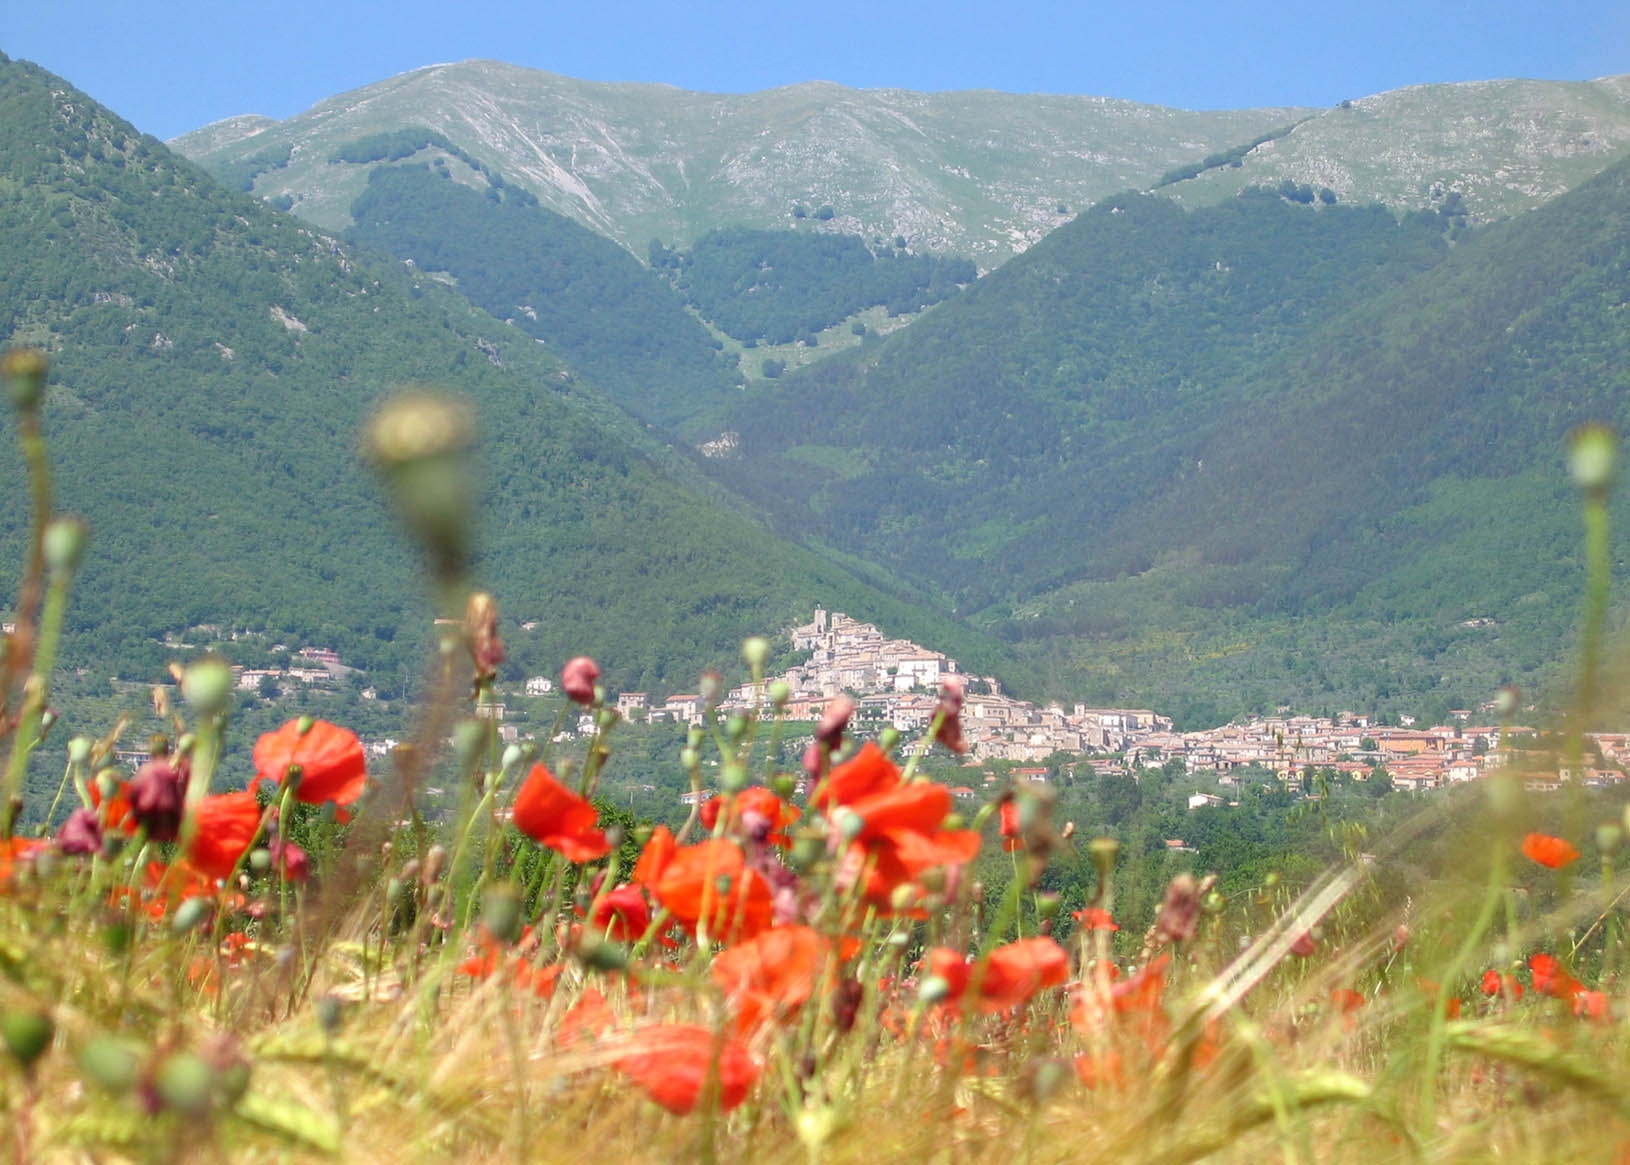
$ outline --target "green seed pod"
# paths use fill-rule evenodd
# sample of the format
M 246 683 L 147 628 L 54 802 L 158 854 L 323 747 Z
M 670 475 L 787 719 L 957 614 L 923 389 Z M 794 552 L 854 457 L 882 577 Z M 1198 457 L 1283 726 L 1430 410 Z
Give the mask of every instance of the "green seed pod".
M 493 938 L 503 943 L 513 943 L 521 937 L 523 926 L 523 901 L 519 891 L 512 883 L 504 882 L 489 887 L 483 892 L 481 919 L 482 925 Z
M 952 812 L 947 815 L 942 824 L 944 829 L 949 830 L 961 830 L 966 828 L 966 820 L 962 814 L 958 812 Z
M 628 953 L 620 944 L 597 939 L 586 939 L 578 950 L 579 957 L 585 965 L 596 970 L 609 971 L 622 971 L 628 967 Z
M 16 348 L 7 352 L 0 359 L 0 378 L 4 379 L 7 391 L 14 407 L 21 413 L 36 413 L 44 397 L 50 361 L 42 350 L 31 348 Z
M 412 390 L 391 399 L 368 423 L 363 441 L 370 460 L 383 477 L 404 522 L 424 547 L 438 576 L 446 580 L 461 576 L 470 553 L 474 489 L 466 458 L 473 439 L 473 425 L 468 407 L 463 402 L 424 390 Z
M 1035 906 L 1038 918 L 1045 920 L 1053 918 L 1058 914 L 1062 901 L 1060 896 L 1053 892 L 1042 892 L 1035 895 Z
M 771 644 L 768 639 L 760 636 L 754 636 L 743 641 L 742 652 L 743 659 L 756 676 L 760 675 L 768 660 L 771 650 Z
M 70 761 L 77 765 L 86 763 L 90 756 L 93 744 L 89 738 L 82 736 L 75 736 L 69 740 L 67 748 Z
M 769 786 L 776 796 L 785 801 L 791 798 L 796 794 L 797 779 L 792 773 L 778 772 L 773 775 L 769 782 Z
M 215 1075 L 209 1064 L 199 1055 L 190 1051 L 180 1051 L 170 1055 L 158 1066 L 154 1079 L 155 1091 L 166 1108 L 195 1118 L 205 1115 L 213 1104 Z
M 878 738 L 878 746 L 884 753 L 893 753 L 899 743 L 900 737 L 899 731 L 891 725 L 883 728 L 880 732 Z
M 1615 473 L 1616 447 L 1616 436 L 1610 428 L 1600 423 L 1587 423 L 1576 428 L 1569 436 L 1568 462 L 1570 474 L 1576 486 L 1586 493 L 1598 496 L 1605 493 L 1612 485 Z
M 1093 840 L 1088 847 L 1089 853 L 1100 880 L 1106 879 L 1112 871 L 1118 858 L 1120 844 L 1115 838 L 1102 837 Z
M 183 934 L 196 928 L 210 918 L 213 909 L 212 904 L 208 899 L 196 897 L 186 899 L 177 907 L 171 921 L 172 928 L 175 932 Z
M 466 773 L 473 771 L 480 761 L 489 737 L 488 722 L 478 719 L 466 719 L 456 725 L 453 734 L 454 751 L 459 765 Z
M 744 738 L 748 730 L 749 722 L 746 716 L 740 713 L 734 713 L 726 720 L 724 731 L 726 738 L 733 743 L 738 742 Z
M 774 707 L 778 709 L 784 707 L 790 698 L 791 690 L 788 684 L 783 681 L 778 680 L 770 682 L 766 690 L 766 696 Z
M 1596 832 L 1596 844 L 1601 853 L 1605 856 L 1611 856 L 1620 848 L 1624 839 L 1624 832 L 1618 824 L 1609 822 L 1598 825 Z
M 0 1039 L 12 1057 L 25 1069 L 29 1068 L 48 1050 L 54 1035 L 54 1024 L 47 1013 L 29 1009 L 17 1009 L 0 1012 Z
M 267 873 L 271 868 L 271 856 L 269 850 L 265 848 L 257 848 L 249 854 L 248 864 L 251 870 L 257 873 Z
M 943 1000 L 949 996 L 951 988 L 947 980 L 939 976 L 929 975 L 922 978 L 919 986 L 918 997 L 923 1003 L 932 1004 Z
M 841 806 L 833 813 L 833 822 L 844 839 L 852 841 L 858 837 L 865 830 L 866 823 L 863 816 L 848 806 Z
M 805 832 L 795 837 L 789 856 L 793 867 L 800 872 L 808 872 L 824 857 L 826 850 L 824 838 Z
M 48 524 L 42 536 L 42 552 L 48 571 L 54 576 L 63 577 L 72 575 L 80 563 L 89 536 L 88 525 L 81 519 L 73 515 L 55 519 Z
M 750 775 L 745 766 L 736 761 L 730 761 L 721 766 L 719 774 L 719 783 L 721 790 L 727 794 L 734 794 L 746 787 Z
M 82 1076 L 108 1092 L 118 1095 L 126 1093 L 134 1086 L 139 1075 L 142 1057 L 139 1049 L 127 1042 L 109 1037 L 98 1037 L 86 1043 L 79 1051 L 77 1061 Z
M 229 664 L 218 656 L 207 656 L 191 664 L 184 674 L 181 683 L 181 692 L 184 699 L 201 714 L 209 715 L 220 711 L 230 699 L 233 688 L 233 679 Z

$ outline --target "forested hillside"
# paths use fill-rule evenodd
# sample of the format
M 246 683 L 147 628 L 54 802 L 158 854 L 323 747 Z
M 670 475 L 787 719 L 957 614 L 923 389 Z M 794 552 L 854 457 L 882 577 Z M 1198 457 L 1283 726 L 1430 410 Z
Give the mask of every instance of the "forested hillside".
M 738 377 L 704 326 L 689 314 L 670 288 L 618 245 L 571 220 L 539 206 L 535 197 L 491 174 L 471 174 L 466 182 L 455 181 L 444 158 L 431 165 L 386 166 L 373 170 L 366 189 L 353 205 L 352 240 L 413 263 L 422 271 L 446 273 L 473 304 L 540 341 L 633 414 L 660 425 L 671 425 L 719 403 Z
M 1452 215 L 1311 204 L 1262 190 L 1195 213 L 1140 195 L 1110 200 L 874 350 L 802 373 L 724 422 L 741 436 L 737 461 L 718 463 L 721 477 L 752 491 L 770 462 L 790 467 L 791 482 L 757 494 L 792 531 L 804 524 L 905 574 L 943 581 L 960 612 L 1000 631 L 1062 684 L 1110 697 L 1203 705 L 1211 716 L 1292 701 L 1468 700 L 1503 678 L 1536 682 L 1566 652 L 1579 578 L 1570 561 L 1579 534 L 1560 460 L 1563 434 L 1584 418 L 1624 420 L 1628 167 L 1619 166 L 1549 206 L 1480 235 L 1467 235 Z
M 71 612 L 71 662 L 139 679 L 158 678 L 168 656 L 158 638 L 202 621 L 338 649 L 347 661 L 389 675 L 421 652 L 429 605 L 410 553 L 393 531 L 356 452 L 359 423 L 391 386 L 415 380 L 446 384 L 471 398 L 479 417 L 481 580 L 500 594 L 511 639 L 511 668 L 548 670 L 579 650 L 603 656 L 614 685 L 686 685 L 749 632 L 778 630 L 819 603 L 844 604 L 988 664 L 997 657 L 975 635 L 858 583 L 846 571 L 771 538 L 749 520 L 708 500 L 708 486 L 528 335 L 475 310 L 440 284 L 393 263 L 376 268 L 338 241 L 218 184 L 56 77 L 28 64 L 0 59 L 0 337 L 47 347 L 56 363 L 45 415 L 62 507 L 87 516 L 93 539 Z M 18 563 L 24 506 L 5 511 L 0 556 Z M 16 498 L 24 489 L 17 457 L 0 457 L 0 487 Z

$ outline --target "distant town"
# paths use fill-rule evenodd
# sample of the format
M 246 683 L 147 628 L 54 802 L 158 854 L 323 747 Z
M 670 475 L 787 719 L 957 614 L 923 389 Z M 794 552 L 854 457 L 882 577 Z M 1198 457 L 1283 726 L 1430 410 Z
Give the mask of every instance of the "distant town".
M 908 735 L 924 732 L 933 721 L 942 682 L 955 677 L 965 688 L 962 722 L 970 767 L 1010 761 L 1015 775 L 1041 781 L 1086 759 L 1098 774 L 1129 773 L 1179 760 L 1189 774 L 1211 774 L 1223 788 L 1270 774 L 1287 784 L 1311 771 L 1334 772 L 1362 782 L 1383 771 L 1394 789 L 1421 791 L 1475 780 L 1520 759 L 1508 742 L 1533 737 L 1532 728 L 1494 723 L 1494 702 L 1451 712 L 1449 724 L 1421 726 L 1405 715 L 1393 726 L 1364 713 L 1342 712 L 1332 717 L 1282 714 L 1195 731 L 1175 732 L 1171 718 L 1150 709 L 1033 703 L 1005 695 L 997 678 L 966 674 L 955 659 L 904 639 L 888 638 L 874 625 L 818 607 L 809 623 L 790 629 L 795 664 L 761 682 L 733 687 L 718 702 L 719 714 L 775 715 L 768 692 L 777 683 L 786 686 L 783 714 L 792 721 L 817 721 L 841 697 L 856 701 L 856 724 L 873 729 L 888 725 Z M 351 671 L 330 648 L 304 647 L 281 669 L 235 669 L 237 687 L 269 696 L 292 684 L 330 689 Z M 1592 733 L 1587 764 L 1574 774 L 1551 762 L 1523 775 L 1529 789 L 1546 790 L 1575 777 L 1590 786 L 1621 782 L 1630 763 L 1630 734 L 1626 733 Z M 637 690 L 608 697 L 622 717 L 633 722 L 699 724 L 707 716 L 707 701 L 700 692 L 676 693 L 657 700 Z M 498 722 L 501 739 L 515 742 L 522 734 L 501 698 L 482 704 L 477 713 Z M 553 678 L 529 676 L 511 695 L 537 699 L 555 691 Z M 594 731 L 592 715 L 566 724 L 563 736 Z M 367 742 L 371 755 L 384 756 L 397 743 L 391 739 Z M 1224 796 L 1199 793 L 1196 804 L 1227 804 Z M 362 699 L 376 698 L 372 687 L 363 687 Z

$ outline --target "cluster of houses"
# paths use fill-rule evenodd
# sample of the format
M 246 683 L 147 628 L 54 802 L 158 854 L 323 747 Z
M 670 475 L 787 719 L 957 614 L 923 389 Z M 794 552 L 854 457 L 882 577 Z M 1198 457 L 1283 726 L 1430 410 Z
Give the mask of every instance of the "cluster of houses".
M 718 707 L 724 713 L 769 714 L 766 692 L 772 683 L 784 684 L 788 693 L 783 713 L 793 720 L 817 720 L 839 698 L 854 698 L 858 722 L 893 726 L 905 733 L 925 730 L 934 719 L 941 682 L 953 676 L 964 683 L 962 722 L 971 760 L 1036 761 L 1060 752 L 1075 754 L 1119 752 L 1150 732 L 1170 731 L 1171 720 L 1147 710 L 1107 709 L 1051 704 L 1042 707 L 1004 695 L 996 678 L 965 675 L 955 660 L 906 640 L 887 638 L 876 626 L 817 608 L 810 623 L 791 630 L 794 652 L 808 653 L 808 659 L 759 685 L 743 684 L 725 693 Z M 699 693 L 680 693 L 654 704 L 643 692 L 625 692 L 617 697 L 616 707 L 624 717 L 697 723 L 705 716 L 706 699 Z

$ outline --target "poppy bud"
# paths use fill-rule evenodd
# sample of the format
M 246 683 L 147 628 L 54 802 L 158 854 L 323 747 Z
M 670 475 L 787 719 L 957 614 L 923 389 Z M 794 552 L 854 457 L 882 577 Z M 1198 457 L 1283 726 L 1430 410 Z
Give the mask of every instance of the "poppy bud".
M 33 348 L 14 348 L 0 358 L 0 378 L 4 379 L 7 391 L 14 407 L 21 413 L 33 413 L 37 411 L 44 396 L 50 361 L 43 351 Z
M 947 980 L 939 976 L 930 975 L 924 977 L 919 984 L 918 995 L 920 1001 L 927 1004 L 932 1004 L 942 1001 L 951 994 L 951 985 Z
M 828 746 L 828 750 L 835 751 L 841 743 L 843 734 L 856 707 L 855 701 L 846 696 L 837 696 L 828 705 L 815 730 L 815 742 Z
M 249 854 L 249 866 L 255 873 L 264 873 L 270 870 L 272 864 L 270 851 L 264 848 L 257 848 Z
M 174 841 L 178 835 L 182 819 L 186 778 L 182 770 L 166 761 L 154 759 L 143 765 L 129 783 L 128 790 L 132 813 L 151 839 L 157 841 Z
M 1568 455 L 1569 471 L 1575 485 L 1590 496 L 1601 496 L 1611 487 L 1615 473 L 1616 437 L 1611 428 L 1599 423 L 1588 423 L 1578 427 L 1570 434 Z
M 783 681 L 778 680 L 772 682 L 767 686 L 766 694 L 772 705 L 778 709 L 784 707 L 791 695 L 791 690 L 789 685 Z
M 1102 837 L 1093 840 L 1089 845 L 1089 854 L 1100 879 L 1107 879 L 1115 866 L 1118 856 L 1120 845 L 1116 838 Z
M 423 871 L 423 881 L 427 885 L 436 881 L 443 870 L 447 859 L 447 852 L 444 846 L 438 844 L 430 847 L 425 856 Z
M 77 1061 L 82 1075 L 105 1090 L 116 1095 L 128 1092 L 136 1082 L 140 1071 L 140 1054 L 131 1044 L 118 1039 L 103 1037 L 88 1041 L 79 1051 Z
M 444 579 L 458 578 L 463 572 L 471 547 L 473 485 L 467 467 L 467 453 L 472 441 L 473 426 L 467 406 L 452 398 L 417 389 L 392 398 L 369 422 L 365 432 L 365 445 L 369 458 L 386 482 L 401 517 L 424 548 L 437 575 Z
M 68 753 L 71 764 L 83 764 L 89 759 L 92 748 L 92 742 L 89 738 L 82 736 L 74 736 L 68 743 Z
M 744 641 L 742 648 L 743 659 L 752 670 L 755 677 L 761 675 L 771 652 L 771 645 L 769 640 L 760 636 L 753 636 Z
M 1617 823 L 1603 823 L 1596 828 L 1596 842 L 1599 850 L 1605 856 L 1610 856 L 1616 852 L 1623 842 L 1624 836 L 1623 831 Z
M 230 668 L 226 661 L 217 656 L 206 656 L 187 667 L 181 682 L 181 692 L 184 699 L 202 715 L 210 715 L 221 710 L 227 702 L 232 692 L 233 680 Z
M 1059 911 L 1061 904 L 1061 897 L 1055 892 L 1042 892 L 1035 895 L 1035 906 L 1038 917 L 1044 920 L 1053 918 Z
M 54 1024 L 50 1017 L 42 1011 L 17 1009 L 0 1013 L 0 1038 L 9 1053 L 26 1071 L 48 1050 L 54 1035 Z
M 729 761 L 721 766 L 719 776 L 719 786 L 726 794 L 733 794 L 745 788 L 748 782 L 749 774 L 747 768 L 738 761 Z
M 600 671 L 596 663 L 586 655 L 572 658 L 562 669 L 562 690 L 571 701 L 584 705 L 592 704 L 596 698 L 596 684 L 600 676 Z
M 783 800 L 787 800 L 794 796 L 797 784 L 797 780 L 792 774 L 784 772 L 777 772 L 770 778 L 769 787 L 775 795 Z
M 69 576 L 76 570 L 81 560 L 88 537 L 88 528 L 85 522 L 77 517 L 69 516 L 52 520 L 47 526 L 42 536 L 42 554 L 48 570 L 54 576 Z
M 578 957 L 590 968 L 605 971 L 620 971 L 626 969 L 628 965 L 627 951 L 617 943 L 586 937 L 577 950 Z
M 211 1066 L 195 1053 L 183 1050 L 169 1056 L 158 1066 L 153 1083 L 154 1090 L 163 1107 L 196 1118 L 206 1114 L 213 1103 L 215 1074 Z
M 214 910 L 210 900 L 202 897 L 186 898 L 177 908 L 171 920 L 172 929 L 180 935 L 197 928 L 209 918 Z
M 498 604 L 491 594 L 475 591 L 467 601 L 464 625 L 465 640 L 472 657 L 478 682 L 487 683 L 496 675 L 498 667 L 505 659 L 505 652 L 498 629 Z
M 314 1000 L 314 1011 L 319 1025 L 326 1035 L 333 1037 L 339 1030 L 343 1022 L 343 1004 L 339 997 L 331 993 L 325 993 Z
M 513 943 L 520 938 L 523 928 L 523 906 L 520 894 L 514 885 L 506 882 L 490 887 L 483 893 L 481 921 L 486 930 L 494 939 L 506 944 Z
M 892 753 L 899 743 L 900 735 L 898 729 L 891 725 L 883 728 L 878 735 L 878 746 L 884 753 Z

